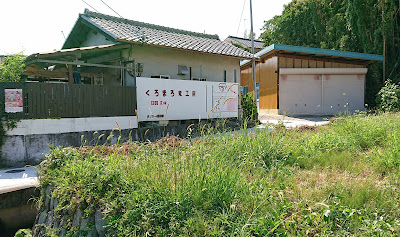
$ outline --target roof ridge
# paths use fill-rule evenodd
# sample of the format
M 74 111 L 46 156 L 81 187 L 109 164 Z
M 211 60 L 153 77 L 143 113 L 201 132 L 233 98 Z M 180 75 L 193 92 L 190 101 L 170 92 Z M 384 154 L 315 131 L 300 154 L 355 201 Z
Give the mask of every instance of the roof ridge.
M 85 9 L 84 13 L 79 15 L 81 15 L 90 16 L 104 18 L 109 20 L 113 20 L 121 22 L 139 26 L 146 27 L 159 30 L 188 35 L 212 39 L 220 40 L 218 35 L 214 34 L 215 35 L 195 32 L 184 30 L 168 27 L 137 21 L 132 20 L 124 18 L 112 16 L 97 12 L 93 12 L 87 9 Z
M 232 38 L 246 40 L 251 41 L 251 39 L 248 39 L 235 36 L 230 36 L 230 35 L 226 38 Z M 254 41 L 261 42 L 261 43 L 264 41 L 260 40 L 254 39 Z

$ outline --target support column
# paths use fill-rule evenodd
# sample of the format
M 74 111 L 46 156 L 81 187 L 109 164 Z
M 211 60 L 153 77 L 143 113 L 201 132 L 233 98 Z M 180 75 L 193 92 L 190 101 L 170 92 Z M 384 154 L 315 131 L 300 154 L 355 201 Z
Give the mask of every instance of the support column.
M 73 66 L 74 65 L 70 64 L 68 66 L 68 82 L 69 84 L 73 84 L 74 83 L 73 74 Z

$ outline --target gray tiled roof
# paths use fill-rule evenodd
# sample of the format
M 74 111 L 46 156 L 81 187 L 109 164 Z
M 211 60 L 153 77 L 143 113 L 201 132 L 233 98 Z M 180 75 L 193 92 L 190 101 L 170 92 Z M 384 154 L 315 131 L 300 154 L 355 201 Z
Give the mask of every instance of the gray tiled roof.
M 242 58 L 252 58 L 252 54 L 246 51 L 236 47 L 228 43 L 220 41 L 217 35 L 204 34 L 181 30 L 135 21 L 115 17 L 93 12 L 86 10 L 85 13 L 80 15 L 80 17 L 97 27 L 112 37 L 117 41 L 124 41 L 141 43 L 153 45 L 193 51 L 237 57 Z
M 240 44 L 244 46 L 244 47 L 251 48 L 251 40 L 237 37 L 231 36 L 230 35 L 227 39 L 228 41 L 228 39 L 232 41 Z M 260 49 L 264 48 L 263 42 L 258 40 L 254 40 L 254 48 L 256 49 Z

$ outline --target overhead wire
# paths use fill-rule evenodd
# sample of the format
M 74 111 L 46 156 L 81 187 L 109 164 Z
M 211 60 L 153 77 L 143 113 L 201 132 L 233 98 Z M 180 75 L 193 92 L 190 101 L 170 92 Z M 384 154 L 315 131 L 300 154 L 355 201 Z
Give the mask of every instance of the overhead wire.
M 100 1 L 104 3 L 102 4 L 104 4 L 111 10 L 115 13 L 120 17 L 123 18 L 122 16 L 113 9 L 106 3 L 102 0 Z
M 244 0 L 242 9 L 241 16 L 239 22 L 238 28 L 236 34 L 237 37 L 239 30 L 243 15 L 245 4 L 247 0 Z
M 84 0 L 82 0 L 84 3 L 97 12 L 100 12 L 98 11 Z

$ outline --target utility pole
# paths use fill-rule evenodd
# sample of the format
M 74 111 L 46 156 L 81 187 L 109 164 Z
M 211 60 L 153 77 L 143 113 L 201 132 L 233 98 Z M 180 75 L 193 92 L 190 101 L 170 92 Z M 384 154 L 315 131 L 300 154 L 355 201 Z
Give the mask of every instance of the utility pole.
M 385 66 L 386 68 L 386 62 L 385 64 L 386 58 L 386 42 L 384 25 L 384 14 L 383 5 L 382 8 L 382 27 L 383 43 L 383 54 L 384 58 L 383 65 L 383 85 L 385 84 L 386 78 L 386 70 Z
M 256 83 L 255 65 L 254 50 L 254 42 L 253 25 L 252 7 L 252 0 L 250 0 L 250 9 L 251 27 L 251 33 L 250 31 L 251 37 L 251 52 L 253 56 L 252 61 L 252 71 L 253 85 L 254 97 L 253 99 L 256 104 L 257 100 Z

